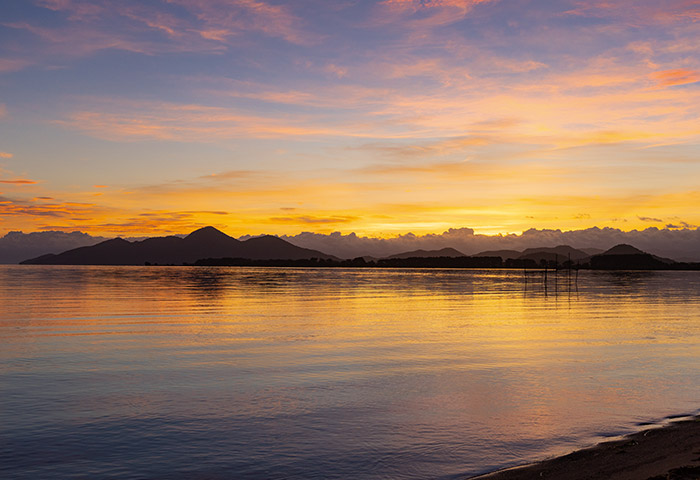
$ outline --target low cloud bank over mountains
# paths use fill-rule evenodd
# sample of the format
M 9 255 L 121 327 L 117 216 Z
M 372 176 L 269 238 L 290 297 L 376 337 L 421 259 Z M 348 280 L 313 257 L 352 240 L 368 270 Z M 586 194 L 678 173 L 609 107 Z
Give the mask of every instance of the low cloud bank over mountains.
M 12 231 L 0 238 L 0 264 L 15 264 L 27 259 L 47 254 L 58 254 L 71 249 L 94 245 L 110 238 L 100 236 L 94 236 L 77 231 L 72 232 L 52 231 L 25 233 L 18 231 Z M 140 240 L 144 237 L 133 237 L 126 240 Z
M 594 248 L 606 250 L 620 243 L 630 244 L 652 254 L 680 261 L 700 261 L 700 228 L 690 229 L 666 229 L 651 228 L 626 232 L 618 229 L 593 227 L 588 229 L 571 231 L 530 229 L 521 234 L 491 235 L 476 234 L 473 229 L 467 228 L 450 229 L 442 234 L 415 235 L 410 233 L 390 238 L 363 237 L 353 233 L 345 234 L 338 232 L 323 234 L 304 232 L 297 235 L 279 237 L 297 246 L 315 250 L 342 258 L 353 258 L 362 256 L 385 257 L 403 252 L 417 250 L 437 250 L 445 248 L 453 248 L 469 256 L 488 250 L 523 250 L 530 248 L 569 245 L 576 248 Z M 58 253 L 78 247 L 93 245 L 107 239 L 78 232 L 47 231 L 31 233 L 11 232 L 0 239 L 0 263 L 14 263 L 49 253 Z M 252 237 L 242 236 L 241 241 Z
M 571 231 L 530 229 L 521 234 L 491 235 L 476 234 L 473 229 L 467 228 L 450 229 L 442 234 L 415 235 L 411 233 L 385 239 L 359 236 L 353 233 L 345 235 L 337 232 L 328 235 L 306 232 L 291 236 L 280 237 L 300 247 L 316 249 L 341 258 L 351 258 L 367 255 L 375 257 L 383 257 L 402 252 L 421 249 L 426 250 L 435 250 L 448 247 L 457 249 L 467 255 L 472 255 L 489 250 L 521 250 L 538 247 L 553 247 L 559 245 L 569 245 L 576 248 L 594 248 L 605 250 L 622 243 L 633 245 L 640 249 L 659 256 L 681 261 L 700 261 L 700 228 L 692 229 L 666 229 L 650 228 L 625 232 L 619 229 L 594 227 L 588 229 Z
M 104 237 L 93 236 L 78 231 L 69 233 L 58 231 L 35 232 L 26 234 L 18 231 L 13 231 L 0 238 L 0 264 L 7 264 L 18 263 L 26 259 L 49 253 L 57 254 L 70 249 L 93 245 L 108 239 Z

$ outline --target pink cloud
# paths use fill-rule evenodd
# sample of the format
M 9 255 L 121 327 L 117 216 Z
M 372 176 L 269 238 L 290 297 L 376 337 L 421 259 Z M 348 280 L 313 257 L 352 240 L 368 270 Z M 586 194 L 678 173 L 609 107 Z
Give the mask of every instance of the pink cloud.
M 27 60 L 23 59 L 16 59 L 0 58 L 0 73 L 4 73 L 18 71 L 23 69 L 31 64 L 31 62 Z
M 324 67 L 325 71 L 337 77 L 338 78 L 342 78 L 346 76 L 348 71 L 347 68 L 336 65 L 337 64 L 329 64 Z
M 149 139 L 204 142 L 215 140 L 245 137 L 252 138 L 274 138 L 337 135 L 370 135 L 366 130 L 358 130 L 360 126 L 350 133 L 344 125 L 335 127 L 322 122 L 298 116 L 268 117 L 249 114 L 232 109 L 191 104 L 149 103 L 140 102 L 136 103 L 105 101 L 98 111 L 93 104 L 90 110 L 77 111 L 54 123 L 70 128 L 82 131 L 92 136 L 116 141 Z
M 285 5 L 274 5 L 258 0 L 167 0 L 168 2 L 182 6 L 194 14 L 201 23 L 198 33 L 204 38 L 213 39 L 223 41 L 229 37 L 244 31 L 260 32 L 272 37 L 279 37 L 291 43 L 303 45 L 316 43 L 320 38 L 303 30 L 301 18 L 296 17 Z
M 493 2 L 497 0 L 385 0 L 379 4 L 380 8 L 376 20 L 380 23 L 388 23 L 397 20 L 408 20 L 413 27 L 434 27 L 456 22 L 464 18 L 476 5 Z
M 306 45 L 317 42 L 320 38 L 307 32 L 302 28 L 302 20 L 295 16 L 285 5 L 272 5 L 260 0 L 165 0 L 161 2 L 135 2 L 104 0 L 42 0 L 38 5 L 63 14 L 68 21 L 60 26 L 48 27 L 26 22 L 8 24 L 4 26 L 29 31 L 44 40 L 46 44 L 44 51 L 56 55 L 76 56 L 89 55 L 104 49 L 115 49 L 147 54 L 179 52 L 218 52 L 225 48 L 232 37 L 237 37 L 246 32 L 261 33 L 267 36 L 281 38 L 291 43 Z M 23 68 L 17 61 L 8 62 L 5 66 L 0 60 L 0 70 Z M 183 9 L 190 14 L 177 16 L 170 12 L 172 5 Z M 147 34 L 155 32 L 165 35 L 161 37 Z
M 41 0 L 37 3 L 44 8 L 56 11 L 66 11 L 70 12 L 69 20 L 80 20 L 93 19 L 104 13 L 105 7 L 98 2 L 92 1 L 68 0 Z
M 673 23 L 689 21 L 694 22 L 700 20 L 700 3 L 696 0 L 674 0 L 662 2 L 622 0 L 613 2 L 599 1 L 580 1 L 575 8 L 565 13 L 571 15 L 600 18 L 614 18 L 627 24 L 639 26 L 643 25 Z
M 671 69 L 653 73 L 651 75 L 652 79 L 656 80 L 658 85 L 663 87 L 681 85 L 693 83 L 700 81 L 700 73 L 699 71 L 684 69 Z

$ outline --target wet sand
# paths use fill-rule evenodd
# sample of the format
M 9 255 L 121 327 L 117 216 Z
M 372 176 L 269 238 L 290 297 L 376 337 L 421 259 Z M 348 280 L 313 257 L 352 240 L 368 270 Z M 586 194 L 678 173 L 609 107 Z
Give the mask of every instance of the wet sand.
M 606 442 L 559 457 L 531 464 L 473 477 L 472 480 L 520 480 L 539 479 L 578 480 L 700 480 L 700 415 L 692 418 L 672 422 L 666 426 L 653 428 L 629 435 L 619 440 Z

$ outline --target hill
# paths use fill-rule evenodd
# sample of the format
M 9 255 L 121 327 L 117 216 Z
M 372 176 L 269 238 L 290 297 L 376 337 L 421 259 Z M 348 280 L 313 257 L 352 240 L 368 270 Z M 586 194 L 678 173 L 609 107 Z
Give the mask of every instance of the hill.
M 516 259 L 522 255 L 522 251 L 512 250 L 489 250 L 487 251 L 483 251 L 473 255 L 475 257 L 501 257 L 503 261 L 510 259 Z
M 529 248 L 521 252 L 516 250 L 493 250 L 480 252 L 474 255 L 476 257 L 500 257 L 505 261 L 511 260 L 532 261 L 539 265 L 543 261 L 554 264 L 562 264 L 570 259 L 574 263 L 584 263 L 591 256 L 583 250 L 576 249 L 567 245 L 561 245 L 556 247 L 543 247 Z
M 556 247 L 549 247 L 529 248 L 523 251 L 522 255 L 518 258 L 524 259 L 529 258 L 538 261 L 542 258 L 549 260 L 557 260 L 561 262 L 567 261 L 569 258 L 574 262 L 583 260 L 588 258 L 590 255 L 583 251 L 567 245 L 560 245 Z
M 420 258 L 456 257 L 462 257 L 467 256 L 453 248 L 444 248 L 437 250 L 422 250 L 422 249 L 395 254 L 384 258 L 393 259 Z
M 595 269 L 614 270 L 653 270 L 666 269 L 675 264 L 673 260 L 658 257 L 638 249 L 628 244 L 619 244 L 600 254 L 591 257 L 590 262 L 591 268 Z
M 191 264 L 202 258 L 221 258 L 225 257 L 264 260 L 278 259 L 283 260 L 295 260 L 315 258 L 326 259 L 336 258 L 315 250 L 298 247 L 282 239 L 268 235 L 240 241 L 212 227 L 205 227 L 191 233 L 183 238 L 173 236 L 149 238 L 141 241 L 131 242 L 118 238 L 101 242 L 96 245 L 72 249 L 59 254 L 50 254 L 23 261 L 22 264 L 65 265 L 119 265 L 170 264 L 174 265 Z

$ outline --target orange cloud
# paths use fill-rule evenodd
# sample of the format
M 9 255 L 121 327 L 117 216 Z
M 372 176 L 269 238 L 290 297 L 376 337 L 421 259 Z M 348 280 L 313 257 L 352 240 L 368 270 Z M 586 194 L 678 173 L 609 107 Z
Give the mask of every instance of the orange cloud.
M 14 155 L 12 153 L 4 152 L 0 152 L 0 158 L 13 158 Z
M 652 78 L 657 81 L 657 85 L 664 87 L 670 86 L 683 85 L 698 82 L 700 81 L 700 71 L 681 69 L 673 69 L 656 72 L 650 75 Z
M 332 216 L 326 217 L 298 215 L 300 216 L 274 217 L 270 218 L 271 222 L 279 224 L 336 224 L 349 223 L 358 220 L 359 217 L 353 216 Z
M 199 31 L 199 35 L 206 39 L 211 40 L 222 42 L 226 41 L 228 37 L 232 35 L 232 31 L 225 29 L 208 29 Z
M 37 184 L 39 182 L 35 181 L 26 179 L 16 179 L 12 180 L 0 180 L 0 183 L 6 184 L 23 185 L 33 184 Z
M 0 206 L 0 218 L 8 216 L 15 217 L 24 217 L 25 222 L 29 217 L 34 220 L 48 217 L 52 218 L 57 217 L 93 217 L 102 213 L 104 209 L 88 204 L 64 203 L 35 203 L 17 200 L 9 200 L 5 199 Z

